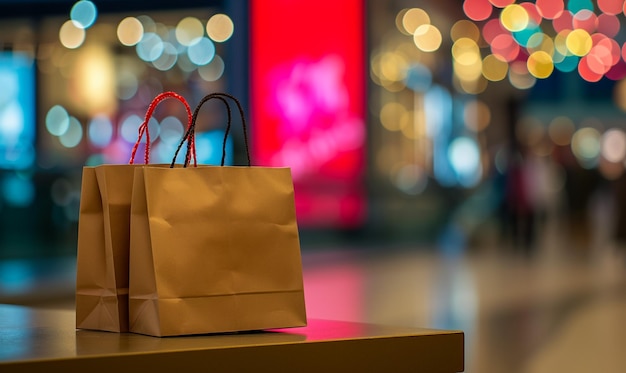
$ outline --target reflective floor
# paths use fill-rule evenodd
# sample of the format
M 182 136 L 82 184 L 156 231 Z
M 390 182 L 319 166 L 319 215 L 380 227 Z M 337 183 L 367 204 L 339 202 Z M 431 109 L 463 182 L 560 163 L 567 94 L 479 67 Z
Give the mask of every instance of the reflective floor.
M 626 250 L 609 246 L 583 252 L 562 241 L 540 247 L 531 256 L 487 244 L 470 252 L 449 250 L 447 254 L 441 254 L 442 248 L 404 247 L 367 249 L 353 248 L 320 249 L 304 247 L 305 290 L 309 317 L 397 325 L 464 330 L 466 337 L 466 372 L 480 373 L 521 372 L 535 373 L 548 372 L 626 372 Z M 70 258 L 41 263 L 10 261 L 0 262 L 0 302 L 28 304 L 38 307 L 73 308 L 73 262 Z M 34 282 L 29 280 L 34 274 L 38 280 Z
M 560 257 L 539 257 L 531 260 L 511 254 L 480 253 L 461 257 L 443 257 L 420 251 L 408 250 L 387 255 L 352 258 L 347 255 L 332 260 L 332 264 L 309 265 L 305 277 L 311 316 L 365 321 L 385 324 L 423 326 L 447 329 L 460 329 L 466 332 L 466 372 L 625 372 L 626 367 L 626 274 L 623 256 L 607 251 L 590 262 Z

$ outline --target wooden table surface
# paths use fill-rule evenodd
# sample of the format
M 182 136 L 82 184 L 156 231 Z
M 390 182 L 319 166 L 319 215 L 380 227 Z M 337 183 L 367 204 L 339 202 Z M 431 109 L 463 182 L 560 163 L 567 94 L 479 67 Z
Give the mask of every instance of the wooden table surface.
M 131 371 L 150 372 L 180 370 L 184 371 L 223 372 L 436 372 L 446 373 L 462 372 L 464 368 L 464 332 L 386 326 L 327 320 L 309 320 L 308 327 L 258 332 L 160 338 L 128 333 L 116 333 L 80 330 L 75 330 L 75 313 L 70 310 L 49 310 L 10 305 L 0 305 L 0 373 L 46 371 L 120 372 Z

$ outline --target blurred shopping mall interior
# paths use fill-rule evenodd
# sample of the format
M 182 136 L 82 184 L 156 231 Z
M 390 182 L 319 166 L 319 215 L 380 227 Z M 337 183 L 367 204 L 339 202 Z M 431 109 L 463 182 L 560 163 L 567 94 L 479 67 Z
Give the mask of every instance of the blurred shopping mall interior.
M 227 116 L 220 103 L 208 102 L 198 114 L 195 144 L 198 163 L 220 165 L 224 148 L 226 165 L 244 165 L 248 144 L 253 165 L 292 168 L 309 317 L 464 330 L 467 372 L 621 372 L 625 370 L 626 316 L 626 9 L 625 0 L 315 0 L 198 0 L 174 1 L 0 0 L 0 302 L 72 309 L 83 166 L 127 163 L 150 101 L 161 92 L 174 91 L 185 97 L 193 109 L 207 93 L 228 92 L 241 100 L 249 130 L 244 133 L 241 120 L 234 114 L 231 136 L 224 140 Z M 171 163 L 183 136 L 187 118 L 183 107 L 173 99 L 159 106 L 150 120 L 150 163 Z M 145 139 L 139 143 L 137 161 L 144 163 Z M 175 160 L 183 163 L 184 151 Z

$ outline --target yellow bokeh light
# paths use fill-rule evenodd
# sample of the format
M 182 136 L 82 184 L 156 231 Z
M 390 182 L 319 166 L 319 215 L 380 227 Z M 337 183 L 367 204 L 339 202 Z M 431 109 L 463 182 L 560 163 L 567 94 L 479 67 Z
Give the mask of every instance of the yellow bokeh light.
M 404 14 L 402 18 L 402 24 L 406 32 L 410 34 L 414 34 L 418 27 L 430 24 L 430 18 L 428 14 L 423 9 L 417 8 L 413 8 L 408 10 Z
M 108 115 L 112 115 L 116 112 L 117 107 L 115 65 L 113 56 L 110 50 L 103 46 L 99 45 L 87 45 L 76 53 L 78 53 L 74 67 L 75 90 L 73 98 L 75 105 L 85 114 L 92 116 L 98 113 L 104 113 Z
M 404 16 L 409 9 L 405 9 L 407 8 L 401 10 L 397 13 L 395 21 L 396 25 L 396 28 L 403 34 L 408 35 L 412 35 L 412 33 L 407 32 L 403 25 L 403 20 Z
M 403 121 L 407 110 L 403 105 L 397 102 L 387 102 L 382 108 L 380 112 L 380 120 L 383 127 L 390 131 L 397 131 L 401 130 L 403 126 L 407 124 L 407 123 Z
M 428 24 L 424 24 L 417 28 L 414 34 L 414 41 L 416 46 L 421 50 L 425 52 L 432 52 L 438 50 L 441 45 L 442 41 L 442 37 L 441 33 L 438 28 L 432 25 Z
M 468 38 L 478 43 L 480 39 L 480 31 L 476 24 L 470 21 L 466 20 L 460 20 L 455 23 L 452 27 L 450 31 L 450 36 L 452 41 L 456 41 L 461 38 L 464 37 Z
M 464 92 L 468 94 L 477 95 L 485 91 L 489 82 L 483 77 L 479 76 L 477 80 L 459 80 L 460 89 Z
M 542 51 L 547 53 L 552 56 L 554 55 L 555 51 L 555 47 L 553 39 L 547 35 L 542 33 L 534 33 L 529 39 L 527 48 L 529 52 Z
M 62 45 L 69 49 L 74 49 L 80 47 L 83 43 L 85 39 L 85 30 L 76 26 L 74 22 L 68 19 L 61 27 L 59 31 L 59 39 Z
M 527 61 L 527 65 L 529 73 L 535 77 L 540 79 L 544 79 L 550 76 L 554 69 L 554 64 L 550 55 L 543 51 L 532 52 Z
M 496 56 L 490 53 L 483 61 L 482 68 L 482 73 L 485 78 L 490 81 L 500 81 L 506 78 L 508 71 L 508 63 L 502 60 Z
M 574 55 L 579 56 L 585 56 L 591 49 L 593 45 L 592 39 L 588 32 L 582 29 L 577 29 L 570 32 L 567 36 L 566 41 L 566 45 L 569 52 Z
M 182 45 L 187 46 L 193 45 L 195 43 L 204 35 L 204 27 L 201 21 L 194 17 L 186 17 L 179 22 L 176 27 L 175 32 L 176 38 Z
M 380 67 L 381 77 L 389 81 L 394 82 L 402 81 L 406 77 L 406 73 L 408 66 L 408 62 L 402 55 L 395 53 L 389 52 L 382 54 L 380 62 Z
M 563 56 L 571 55 L 571 52 L 568 50 L 566 40 L 567 42 L 567 37 L 572 30 L 564 30 L 560 32 L 554 37 L 554 47 L 556 51 L 559 54 Z
M 383 86 L 384 89 L 390 92 L 399 92 L 403 91 L 406 87 L 404 83 L 405 82 L 400 81 L 398 82 L 394 82 L 386 80 L 382 80 L 381 82 Z
M 216 14 L 211 17 L 207 23 L 206 27 L 207 35 L 213 40 L 217 42 L 223 42 L 229 39 L 233 35 L 234 29 L 234 25 L 232 20 L 227 15 L 223 14 Z
M 453 44 L 452 49 L 452 55 L 454 60 L 458 63 L 464 65 L 474 65 L 476 61 L 481 59 L 479 47 L 474 40 L 467 38 L 460 38 Z
M 481 58 L 477 58 L 474 63 L 469 65 L 461 64 L 455 61 L 453 63 L 454 73 L 458 76 L 460 80 L 465 81 L 474 81 L 482 77 L 482 73 L 483 67 Z
M 134 17 L 127 17 L 122 20 L 119 24 L 117 28 L 117 33 L 118 39 L 123 45 L 127 46 L 131 46 L 135 45 L 142 39 L 144 31 L 142 23 L 138 19 Z
M 407 139 L 411 140 L 415 140 L 423 138 L 426 134 L 426 130 L 424 120 L 424 114 L 423 110 L 412 111 L 410 110 L 404 112 L 401 120 L 402 124 L 401 132 Z
M 529 17 L 528 13 L 525 8 L 520 5 L 516 4 L 512 4 L 505 7 L 502 11 L 500 15 L 500 21 L 503 27 L 508 30 L 512 32 L 521 31 L 525 29 L 528 25 L 529 21 Z

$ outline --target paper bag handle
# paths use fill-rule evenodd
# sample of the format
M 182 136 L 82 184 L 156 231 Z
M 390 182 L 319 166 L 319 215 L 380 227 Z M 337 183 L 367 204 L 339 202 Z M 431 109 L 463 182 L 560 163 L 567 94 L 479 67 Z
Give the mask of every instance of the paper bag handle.
M 191 127 L 192 113 L 189 105 L 187 101 L 183 96 L 171 91 L 167 91 L 160 94 L 154 98 L 148 108 L 143 122 L 138 129 L 138 138 L 132 150 L 129 164 L 134 164 L 135 155 L 144 133 L 146 134 L 146 148 L 144 156 L 145 165 L 149 163 L 150 144 L 149 121 L 152 116 L 155 109 L 158 104 L 168 98 L 175 98 L 184 104 L 187 114 L 188 129 Z M 186 162 L 187 164 L 192 156 L 194 161 L 194 166 L 197 166 L 195 143 L 195 137 L 193 136 L 189 138 L 187 136 L 188 130 L 182 140 L 183 143 L 186 139 L 190 140 L 188 142 L 190 151 L 186 155 Z
M 230 94 L 217 92 L 209 94 L 202 98 L 196 107 L 194 111 L 190 125 L 185 137 L 194 136 L 196 123 L 200 108 L 203 104 L 212 99 L 217 99 L 221 101 L 226 105 L 228 116 L 223 144 L 222 153 L 221 166 L 224 166 L 226 154 L 226 144 L 231 125 L 232 115 L 230 106 L 228 102 L 224 97 L 232 99 L 237 105 L 241 118 L 248 165 L 249 167 L 251 164 L 249 147 L 247 133 L 247 127 L 244 112 L 241 104 L 238 99 L 231 95 Z M 173 168 L 176 157 L 184 141 L 181 141 L 175 154 L 174 159 L 169 167 Z M 187 166 L 189 157 L 187 155 L 184 167 Z M 190 147 L 188 143 L 187 150 L 188 154 L 190 150 Z

